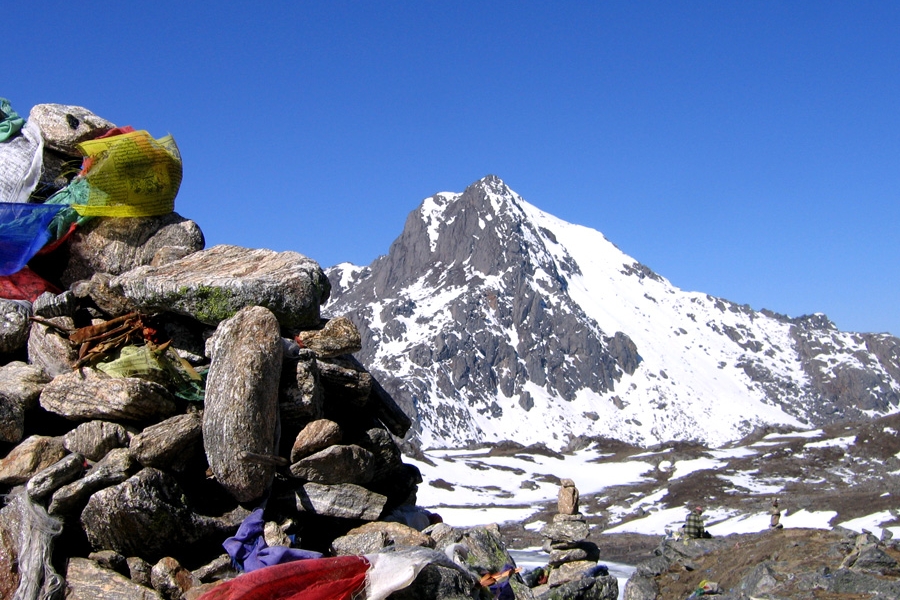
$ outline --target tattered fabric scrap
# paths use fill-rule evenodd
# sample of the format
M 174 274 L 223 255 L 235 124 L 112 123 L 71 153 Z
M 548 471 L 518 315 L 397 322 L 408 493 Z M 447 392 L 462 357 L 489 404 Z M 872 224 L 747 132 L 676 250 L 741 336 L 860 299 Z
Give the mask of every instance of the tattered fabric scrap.
M 262 508 L 257 508 L 248 515 L 241 524 L 236 534 L 223 542 L 223 546 L 236 565 L 242 570 L 248 572 L 265 567 L 287 562 L 322 557 L 321 553 L 301 549 L 267 545 L 264 536 L 264 521 Z
M 307 560 L 275 565 L 244 574 L 218 586 L 201 596 L 198 600 L 269 600 L 275 598 L 282 600 L 351 600 L 356 592 L 364 587 L 369 564 L 362 556 L 342 556 Z
M 421 570 L 435 559 L 435 550 L 420 548 L 411 548 L 393 552 L 384 552 L 361 556 L 345 556 L 297 561 L 264 568 L 242 575 L 218 586 L 201 596 L 199 600 L 384 600 L 394 592 L 409 586 L 416 578 Z
M 0 142 L 3 142 L 15 135 L 21 129 L 25 122 L 12 107 L 9 101 L 4 98 L 0 98 Z
M 0 298 L 12 300 L 25 300 L 33 303 L 42 293 L 49 292 L 56 294 L 62 293 L 59 289 L 39 276 L 26 266 L 12 275 L 0 276 Z
M 12 275 L 22 269 L 50 238 L 49 223 L 63 206 L 57 205 L 0 202 L 0 275 Z
M 43 163 L 43 140 L 39 127 L 33 122 L 28 121 L 19 132 L 0 144 L 0 202 L 26 203 L 39 182 Z

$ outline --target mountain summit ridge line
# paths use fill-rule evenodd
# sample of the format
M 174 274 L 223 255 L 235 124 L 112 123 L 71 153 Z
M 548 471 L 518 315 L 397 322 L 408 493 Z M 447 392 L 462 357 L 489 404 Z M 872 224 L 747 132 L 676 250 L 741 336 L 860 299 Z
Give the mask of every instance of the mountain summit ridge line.
M 411 441 L 427 448 L 507 439 L 562 448 L 580 437 L 610 437 L 645 446 L 671 440 L 697 441 L 715 447 L 743 437 L 755 429 L 768 426 L 808 429 L 844 420 L 862 420 L 897 412 L 900 401 L 900 339 L 889 335 L 840 332 L 822 313 L 793 318 L 697 292 L 685 292 L 620 250 L 596 230 L 562 221 L 527 202 L 492 174 L 458 193 L 442 192 L 428 198 L 408 216 L 405 227 L 388 252 L 365 268 L 344 263 L 326 270 L 333 287 L 326 313 L 348 315 L 360 329 L 363 349 L 357 355 L 415 420 Z

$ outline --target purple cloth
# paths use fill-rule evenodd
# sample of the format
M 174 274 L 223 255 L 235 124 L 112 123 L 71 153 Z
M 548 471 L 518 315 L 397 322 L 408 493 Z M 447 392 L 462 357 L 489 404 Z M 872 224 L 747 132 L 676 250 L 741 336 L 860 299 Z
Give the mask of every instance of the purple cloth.
M 312 558 L 321 558 L 322 554 L 317 552 L 280 546 L 268 547 L 263 536 L 264 530 L 263 508 L 253 510 L 244 520 L 233 537 L 227 538 L 223 543 L 224 548 L 237 567 L 246 572 L 277 564 Z
M 515 600 L 515 594 L 513 590 L 508 577 L 501 582 L 498 582 L 487 587 L 496 600 Z M 514 569 L 514 565 L 506 564 L 501 571 L 502 572 Z M 512 577 L 513 573 L 509 576 Z

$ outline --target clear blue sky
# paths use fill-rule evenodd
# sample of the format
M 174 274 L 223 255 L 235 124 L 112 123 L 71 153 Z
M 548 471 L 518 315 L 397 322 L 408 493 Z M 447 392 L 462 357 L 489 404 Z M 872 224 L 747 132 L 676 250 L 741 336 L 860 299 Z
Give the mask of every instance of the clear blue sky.
M 175 210 L 199 223 L 210 245 L 224 243 L 302 252 L 326 266 L 346 261 L 365 265 L 385 252 L 421 199 L 439 191 L 459 191 L 486 174 L 496 174 L 534 205 L 565 220 L 599 229 L 623 250 L 681 287 L 792 315 L 824 311 L 842 330 L 900 332 L 900 2 L 748 1 L 583 2 L 375 2 L 307 1 L 233 2 L 35 2 L 6 12 L 7 81 L 0 92 L 22 114 L 38 103 L 79 104 L 120 125 L 130 124 L 159 136 L 172 132 L 183 154 L 185 175 Z

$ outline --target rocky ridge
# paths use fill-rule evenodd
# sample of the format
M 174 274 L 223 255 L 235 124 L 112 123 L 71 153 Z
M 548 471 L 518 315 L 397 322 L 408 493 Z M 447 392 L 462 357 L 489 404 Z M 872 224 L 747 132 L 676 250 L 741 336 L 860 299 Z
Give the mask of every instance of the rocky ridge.
M 692 441 L 714 446 L 741 439 L 756 429 L 775 424 L 807 429 L 839 422 L 852 422 L 897 412 L 900 401 L 900 340 L 892 335 L 841 332 L 822 314 L 793 318 L 696 292 L 684 292 L 606 240 L 600 232 L 562 221 L 533 207 L 495 176 L 488 176 L 459 193 L 442 192 L 426 199 L 410 216 L 388 253 L 365 268 L 344 263 L 326 270 L 334 288 L 324 312 L 349 316 L 361 330 L 362 349 L 358 355 L 415 422 L 409 440 L 425 448 L 514 439 L 525 444 L 542 443 L 557 450 L 579 435 L 613 436 L 625 442 L 646 446 L 673 440 Z

